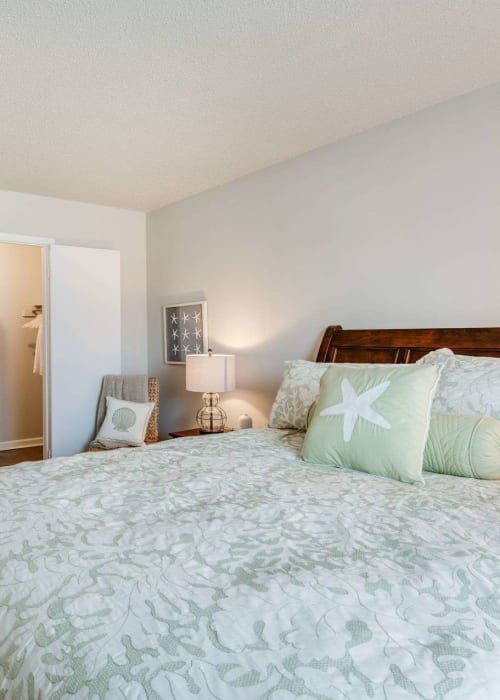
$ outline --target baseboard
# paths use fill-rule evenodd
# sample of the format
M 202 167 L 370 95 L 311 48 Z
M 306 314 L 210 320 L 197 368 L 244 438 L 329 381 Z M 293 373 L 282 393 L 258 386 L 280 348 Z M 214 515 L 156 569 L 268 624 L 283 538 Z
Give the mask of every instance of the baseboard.
M 8 441 L 0 442 L 0 451 L 26 448 L 39 446 L 43 446 L 43 437 L 37 437 L 35 438 L 30 438 Z

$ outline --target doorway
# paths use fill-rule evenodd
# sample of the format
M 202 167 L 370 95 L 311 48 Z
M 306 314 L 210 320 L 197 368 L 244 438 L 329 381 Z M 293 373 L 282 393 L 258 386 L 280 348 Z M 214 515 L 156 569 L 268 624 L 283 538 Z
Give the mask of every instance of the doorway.
M 20 462 L 44 459 L 44 409 L 45 403 L 44 388 L 45 352 L 44 329 L 44 266 L 43 251 L 41 247 L 0 241 L 0 467 Z
M 5 309 L 14 314 L 16 329 L 31 335 L 24 341 L 30 351 L 28 363 L 23 366 L 23 378 L 38 374 L 36 367 L 36 341 L 39 337 L 36 328 L 22 326 L 35 320 L 41 303 L 43 336 L 39 344 L 43 351 L 41 362 L 43 375 L 34 378 L 42 385 L 43 431 L 39 434 L 9 434 L 8 440 L 1 438 L 0 451 L 5 452 L 22 447 L 40 447 L 40 445 L 12 444 L 13 440 L 32 440 L 38 443 L 43 442 L 43 458 L 71 455 L 85 451 L 95 432 L 95 413 L 103 376 L 107 374 L 121 374 L 121 300 L 119 251 L 58 244 L 52 239 L 0 233 L 0 255 L 2 244 L 14 244 L 14 248 L 34 248 L 39 256 L 42 284 L 42 302 L 30 296 L 17 303 L 13 297 L 13 281 L 0 288 L 0 299 Z M 22 409 L 15 409 L 24 421 L 26 410 L 34 409 L 36 392 L 31 386 L 26 389 L 9 390 L 10 401 L 0 402 L 0 424 L 10 424 L 14 400 L 23 397 Z M 0 400 L 6 392 L 5 388 L 12 380 L 12 373 L 2 349 L 2 312 L 0 308 Z M 27 278 L 33 275 L 20 272 L 15 278 Z M 20 458 L 33 459 L 26 451 Z M 0 279 L 5 276 L 0 270 Z M 20 455 L 15 455 L 16 464 Z

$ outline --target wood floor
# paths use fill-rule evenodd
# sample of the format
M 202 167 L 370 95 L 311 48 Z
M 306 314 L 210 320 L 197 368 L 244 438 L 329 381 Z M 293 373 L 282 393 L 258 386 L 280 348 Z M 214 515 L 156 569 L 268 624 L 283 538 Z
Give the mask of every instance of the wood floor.
M 33 447 L 0 451 L 0 467 L 12 465 L 24 461 L 37 461 L 43 459 L 43 449 L 42 445 L 37 447 Z

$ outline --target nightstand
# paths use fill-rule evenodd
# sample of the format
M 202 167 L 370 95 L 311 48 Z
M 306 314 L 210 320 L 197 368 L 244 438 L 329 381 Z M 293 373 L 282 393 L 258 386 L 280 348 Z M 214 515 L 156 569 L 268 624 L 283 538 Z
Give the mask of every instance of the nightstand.
M 200 436 L 201 435 L 199 427 L 194 429 L 182 430 L 169 433 L 170 437 L 173 438 Z M 225 428 L 223 432 L 232 432 L 234 428 Z M 219 434 L 221 433 L 203 433 L 203 435 L 208 435 Z

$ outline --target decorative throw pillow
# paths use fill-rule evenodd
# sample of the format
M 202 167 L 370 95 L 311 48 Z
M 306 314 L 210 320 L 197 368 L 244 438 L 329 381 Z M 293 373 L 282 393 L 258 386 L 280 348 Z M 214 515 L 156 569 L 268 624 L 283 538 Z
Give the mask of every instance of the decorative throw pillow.
M 442 371 L 433 406 L 433 412 L 440 413 L 455 413 L 467 415 L 477 415 L 488 416 L 500 419 L 500 359 L 496 358 L 456 355 L 450 350 L 445 348 L 430 353 L 419 360 L 417 364 L 426 366 L 433 365 L 441 367 Z
M 306 429 L 306 419 L 312 403 L 317 400 L 320 392 L 320 381 L 326 370 L 336 363 L 319 363 L 302 360 L 293 360 L 284 362 L 283 378 L 272 407 L 268 425 L 272 428 L 285 429 L 295 429 L 302 430 Z M 335 366 L 352 367 L 368 367 L 381 365 L 365 364 L 343 363 Z
M 370 367 L 362 370 L 333 364 L 325 373 L 321 381 L 320 396 L 304 442 L 302 456 L 305 461 L 351 468 L 412 483 L 422 483 L 423 454 L 429 428 L 431 406 L 440 371 L 437 366 L 421 367 L 411 365 Z
M 307 431 L 312 421 L 317 404 L 317 401 L 314 401 L 311 405 L 309 409 L 306 417 L 305 430 Z
M 106 415 L 96 439 L 111 440 L 115 440 L 128 445 L 137 446 L 143 445 L 149 420 L 154 406 L 154 402 L 147 402 L 143 403 L 120 400 L 113 397 L 106 396 Z
M 483 479 L 500 479 L 500 420 L 488 417 L 469 415 L 445 414 L 432 414 L 430 428 L 424 455 L 424 470 L 457 476 Z

